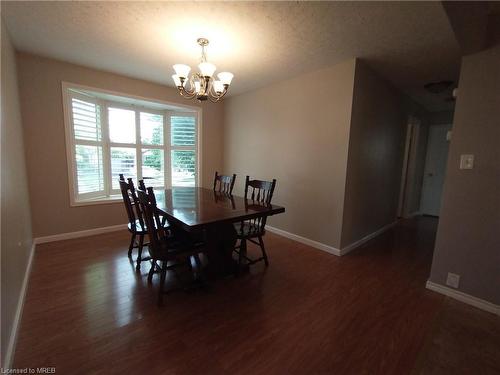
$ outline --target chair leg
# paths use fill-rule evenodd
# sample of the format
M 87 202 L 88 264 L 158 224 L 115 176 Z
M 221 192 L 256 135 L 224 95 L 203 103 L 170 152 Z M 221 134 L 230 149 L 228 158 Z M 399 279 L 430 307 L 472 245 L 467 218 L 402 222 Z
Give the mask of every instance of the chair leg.
M 259 236 L 258 238 L 260 246 L 266 267 L 269 265 L 267 254 L 265 250 L 264 242 L 263 241 L 262 236 Z
M 159 290 L 158 303 L 158 304 L 160 307 L 163 303 L 164 286 L 166 277 L 167 267 L 167 262 L 163 261 L 161 265 L 161 273 Z
M 132 256 L 132 251 L 134 247 L 136 235 L 134 232 L 131 237 L 131 239 L 128 252 L 128 257 L 131 258 Z
M 139 241 L 138 250 L 137 263 L 136 270 L 139 271 L 142 258 L 142 252 L 144 240 L 144 235 L 139 235 Z
M 196 280 L 201 279 L 203 278 L 202 269 L 202 264 L 200 259 L 199 254 L 194 254 L 193 256 L 195 263 L 196 267 L 194 271 L 194 276 Z
M 241 238 L 239 252 L 239 256 L 238 265 L 240 266 L 242 265 L 245 258 L 246 258 L 247 251 L 246 240 Z
M 156 266 L 156 259 L 152 259 L 152 263 L 148 276 L 147 281 L 148 279 L 148 283 L 152 283 L 152 278 L 154 274 Z

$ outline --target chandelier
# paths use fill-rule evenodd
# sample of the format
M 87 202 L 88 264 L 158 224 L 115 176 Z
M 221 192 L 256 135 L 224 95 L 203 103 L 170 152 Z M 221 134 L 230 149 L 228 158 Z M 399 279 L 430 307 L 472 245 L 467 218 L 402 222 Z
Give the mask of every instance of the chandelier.
M 201 61 L 198 67 L 200 71 L 192 74 L 189 78 L 190 66 L 182 64 L 177 64 L 173 65 L 176 74 L 172 75 L 175 84 L 179 91 L 180 95 L 188 99 L 196 98 L 200 102 L 208 99 L 212 102 L 216 103 L 226 94 L 233 78 L 233 74 L 229 72 L 222 72 L 217 74 L 218 81 L 213 76 L 217 66 L 207 62 L 205 48 L 210 42 L 204 38 L 200 38 L 196 40 L 200 46 L 202 51 L 201 56 Z M 186 86 L 189 80 L 189 88 Z

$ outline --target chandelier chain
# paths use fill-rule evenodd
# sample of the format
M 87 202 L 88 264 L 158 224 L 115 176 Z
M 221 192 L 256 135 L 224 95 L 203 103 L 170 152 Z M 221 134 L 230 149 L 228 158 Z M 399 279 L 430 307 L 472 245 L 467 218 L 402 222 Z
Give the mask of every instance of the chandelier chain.
M 202 63 L 207 61 L 206 53 L 205 49 L 205 45 L 201 45 L 202 52 L 201 55 L 201 61 Z

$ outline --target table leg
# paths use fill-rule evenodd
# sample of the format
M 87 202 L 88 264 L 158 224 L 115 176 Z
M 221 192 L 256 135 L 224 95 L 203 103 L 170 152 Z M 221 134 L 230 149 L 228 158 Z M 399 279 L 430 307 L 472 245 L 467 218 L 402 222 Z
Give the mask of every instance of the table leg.
M 207 271 L 209 277 L 214 278 L 227 276 L 236 274 L 238 269 L 238 263 L 233 259 L 232 255 L 237 239 L 235 229 L 231 223 L 221 223 L 214 225 L 208 226 L 206 230 L 206 242 L 208 262 Z

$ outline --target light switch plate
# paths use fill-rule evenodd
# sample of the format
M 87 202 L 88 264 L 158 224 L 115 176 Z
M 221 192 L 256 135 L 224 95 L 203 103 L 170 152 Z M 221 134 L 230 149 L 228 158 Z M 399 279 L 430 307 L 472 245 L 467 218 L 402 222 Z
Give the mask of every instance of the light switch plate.
M 474 161 L 474 155 L 470 154 L 462 154 L 460 157 L 460 169 L 473 169 Z
M 452 273 L 448 273 L 446 284 L 447 285 L 454 288 L 458 288 L 459 287 L 460 275 Z

